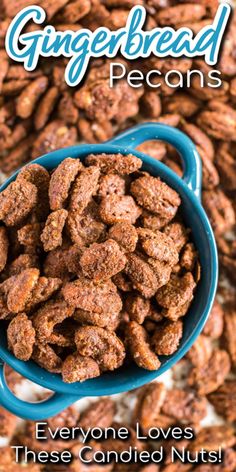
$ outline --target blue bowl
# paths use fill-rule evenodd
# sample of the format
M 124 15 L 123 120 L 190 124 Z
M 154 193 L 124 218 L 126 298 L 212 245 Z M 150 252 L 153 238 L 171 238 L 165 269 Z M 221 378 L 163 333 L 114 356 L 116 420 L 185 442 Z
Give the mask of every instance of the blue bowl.
M 60 375 L 54 375 L 41 368 L 34 361 L 23 362 L 15 358 L 13 354 L 7 350 L 6 332 L 0 332 L 0 356 L 2 360 L 0 366 L 0 404 L 17 416 L 29 419 L 38 420 L 51 417 L 81 398 L 88 396 L 110 395 L 134 389 L 151 381 L 169 369 L 185 355 L 201 332 L 206 321 L 214 300 L 218 278 L 218 261 L 216 245 L 212 229 L 200 201 L 201 185 L 201 161 L 194 145 L 188 137 L 174 128 L 164 125 L 152 123 L 148 123 L 134 127 L 106 143 L 97 145 L 79 145 L 52 152 L 37 159 L 33 162 L 40 164 L 50 170 L 54 168 L 64 159 L 69 156 L 83 160 L 89 153 L 121 153 L 125 155 L 131 152 L 143 160 L 143 169 L 153 175 L 158 176 L 178 192 L 182 200 L 181 209 L 185 223 L 192 231 L 192 238 L 198 250 L 202 269 L 201 281 L 198 286 L 193 303 L 187 315 L 184 319 L 184 334 L 178 350 L 173 355 L 161 358 L 162 364 L 158 371 L 146 371 L 134 365 L 120 369 L 111 373 L 107 373 L 96 379 L 89 380 L 83 383 L 65 384 Z M 27 403 L 16 398 L 7 386 L 4 374 L 4 362 L 25 377 L 36 383 L 53 391 L 54 395 L 42 403 Z M 174 146 L 181 156 L 184 169 L 184 175 L 182 179 L 166 166 L 160 162 L 146 155 L 135 150 L 138 145 L 149 140 L 160 140 L 165 141 Z M 5 182 L 0 191 L 4 190 L 17 176 L 18 172 Z

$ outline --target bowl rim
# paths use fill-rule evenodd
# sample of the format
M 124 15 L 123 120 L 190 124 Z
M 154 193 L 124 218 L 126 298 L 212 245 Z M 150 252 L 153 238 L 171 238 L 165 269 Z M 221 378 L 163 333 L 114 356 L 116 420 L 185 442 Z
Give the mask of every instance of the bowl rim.
M 32 164 L 39 164 L 46 168 L 51 170 L 55 167 L 44 163 L 44 161 L 49 160 L 56 161 L 56 166 L 67 157 L 80 157 L 91 153 L 98 154 L 102 152 L 107 153 L 121 153 L 126 155 L 131 153 L 143 160 L 144 165 L 153 166 L 157 169 L 161 169 L 167 176 L 167 180 L 171 180 L 178 186 L 179 186 L 197 212 L 198 216 L 202 222 L 206 237 L 209 244 L 210 264 L 208 268 L 211 274 L 211 281 L 206 302 L 206 306 L 194 328 L 182 346 L 171 356 L 165 357 L 166 361 L 157 371 L 148 371 L 135 366 L 134 370 L 138 370 L 139 374 L 132 378 L 132 376 L 124 383 L 119 382 L 119 371 L 113 375 L 114 377 L 113 381 L 107 383 L 106 380 L 110 374 L 105 374 L 95 379 L 88 380 L 82 383 L 78 382 L 71 384 L 64 383 L 60 374 L 53 374 L 40 367 L 33 361 L 24 362 L 19 360 L 5 347 L 1 343 L 3 334 L 0 338 L 0 358 L 15 370 L 26 378 L 39 385 L 59 393 L 70 394 L 77 396 L 92 396 L 111 395 L 131 390 L 143 386 L 161 375 L 175 365 L 189 350 L 201 332 L 206 322 L 214 301 L 218 280 L 218 253 L 213 231 L 207 216 L 201 204 L 200 200 L 186 182 L 167 166 L 161 162 L 139 151 L 120 145 L 115 145 L 110 142 L 101 144 L 80 144 L 57 150 L 41 156 L 29 162 L 20 168 L 1 185 L 0 192 L 6 189 L 9 184 L 15 180 L 19 172 L 25 167 Z M 46 380 L 44 377 L 46 373 Z

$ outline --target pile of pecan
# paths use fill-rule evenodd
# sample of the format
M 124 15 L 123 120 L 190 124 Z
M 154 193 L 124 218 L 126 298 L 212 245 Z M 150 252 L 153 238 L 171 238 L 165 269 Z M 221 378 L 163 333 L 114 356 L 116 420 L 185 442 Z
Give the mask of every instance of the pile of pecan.
M 142 160 L 132 155 L 115 154 L 87 155 L 84 166 L 79 159 L 66 158 L 51 174 L 39 164 L 30 164 L 22 169 L 16 179 L 0 195 L 0 245 L 1 249 L 0 264 L 0 319 L 7 323 L 8 346 L 18 359 L 26 361 L 31 358 L 51 372 L 61 373 L 65 382 L 76 382 L 99 376 L 103 371 L 112 371 L 123 365 L 127 351 L 137 365 L 148 370 L 157 370 L 160 366 L 159 356 L 172 354 L 177 350 L 183 334 L 182 318 L 186 315 L 191 304 L 200 274 L 200 268 L 197 251 L 190 239 L 190 232 L 181 221 L 180 198 L 177 192 L 159 179 L 141 170 Z
M 133 393 L 126 393 L 122 399 L 114 401 L 110 398 L 103 398 L 90 403 L 88 407 L 80 412 L 73 406 L 46 422 L 53 432 L 58 428 L 83 428 L 85 432 L 90 428 L 99 428 L 103 429 L 111 427 L 117 430 L 125 426 L 129 432 L 129 437 L 127 441 L 111 438 L 97 441 L 91 439 L 85 443 L 92 449 L 85 457 L 92 458 L 92 452 L 101 451 L 105 452 L 114 450 L 119 453 L 130 448 L 140 451 L 152 451 L 163 446 L 165 453 L 164 461 L 159 465 L 153 463 L 146 465 L 139 463 L 110 463 L 106 465 L 92 464 L 87 465 L 81 462 L 78 456 L 80 450 L 85 445 L 79 439 L 63 440 L 52 440 L 48 432 L 48 439 L 44 441 L 36 440 L 36 426 L 34 422 L 30 421 L 25 422 L 19 430 L 16 417 L 0 408 L 0 436 L 8 439 L 9 445 L 0 449 L 0 470 L 4 472 L 22 472 L 26 470 L 33 472 L 140 472 L 236 472 L 236 438 L 234 426 L 236 419 L 236 383 L 234 379 L 224 381 L 224 374 L 220 372 L 220 367 L 218 363 L 218 385 L 212 385 L 208 392 L 201 393 L 195 388 L 190 388 L 182 378 L 181 383 L 174 370 L 175 386 L 167 389 L 162 382 L 154 382 Z M 43 449 L 48 452 L 69 450 L 74 458 L 70 464 L 49 464 L 44 466 L 30 462 L 16 464 L 12 445 L 26 447 L 37 454 Z M 221 446 L 223 454 L 222 462 L 218 464 L 204 464 L 171 462 L 170 452 L 173 447 L 180 451 L 183 447 L 196 457 L 196 453 L 202 450 L 209 451 L 217 451 Z M 183 429 L 190 427 L 194 432 L 194 440 L 183 439 L 178 441 L 171 439 L 155 441 L 150 441 L 148 432 L 153 428 L 161 428 L 166 430 L 177 426 Z M 221 420 L 218 425 L 206 425 L 210 405 L 218 414 Z M 139 423 L 139 433 L 148 438 L 144 441 L 137 438 L 137 423 Z M 20 384 L 18 378 L 13 384 L 13 391 Z M 193 369 L 193 364 L 189 361 L 188 368 Z M 7 379 L 13 374 L 8 369 Z M 212 328 L 208 322 L 207 330 Z

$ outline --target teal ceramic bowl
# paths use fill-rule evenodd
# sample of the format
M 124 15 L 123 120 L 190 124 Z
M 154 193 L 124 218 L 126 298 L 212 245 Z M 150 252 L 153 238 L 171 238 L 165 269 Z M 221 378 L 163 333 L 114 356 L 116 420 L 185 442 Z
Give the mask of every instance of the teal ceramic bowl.
M 125 155 L 131 152 L 143 160 L 143 169 L 147 171 L 154 176 L 158 176 L 178 192 L 182 200 L 181 209 L 185 223 L 192 231 L 192 237 L 199 253 L 202 270 L 201 280 L 198 286 L 193 303 L 188 314 L 184 319 L 184 334 L 178 350 L 172 356 L 161 358 L 162 364 L 160 370 L 151 372 L 141 369 L 134 364 L 111 373 L 107 373 L 96 379 L 89 380 L 83 383 L 67 384 L 63 382 L 60 375 L 54 375 L 41 368 L 32 361 L 26 362 L 18 361 L 7 348 L 6 333 L 0 332 L 0 356 L 1 360 L 0 371 L 0 404 L 19 417 L 35 420 L 51 417 L 81 398 L 88 396 L 95 396 L 110 395 L 134 389 L 151 381 L 169 369 L 186 354 L 202 330 L 211 309 L 215 295 L 218 277 L 218 262 L 217 251 L 213 232 L 200 200 L 201 188 L 201 162 L 195 147 L 190 139 L 181 132 L 169 126 L 152 123 L 148 123 L 134 127 L 106 143 L 97 145 L 79 145 L 53 152 L 43 156 L 34 161 L 50 170 L 54 168 L 64 159 L 69 156 L 83 160 L 89 153 L 121 153 Z M 25 377 L 38 384 L 51 390 L 54 394 L 44 402 L 36 403 L 28 403 L 16 398 L 7 386 L 4 374 L 4 362 Z M 161 140 L 167 142 L 175 147 L 181 156 L 184 168 L 184 175 L 182 179 L 166 166 L 160 162 L 136 150 L 137 145 L 149 140 Z M 3 191 L 16 177 L 17 173 L 4 183 L 0 190 Z

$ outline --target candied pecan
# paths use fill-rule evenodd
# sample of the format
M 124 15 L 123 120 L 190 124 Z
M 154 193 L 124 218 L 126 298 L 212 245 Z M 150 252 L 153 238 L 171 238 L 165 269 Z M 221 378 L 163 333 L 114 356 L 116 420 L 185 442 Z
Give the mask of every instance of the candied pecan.
M 79 422 L 79 426 L 85 429 L 98 427 L 102 429 L 108 428 L 112 425 L 116 411 L 116 406 L 112 399 L 108 397 L 106 398 L 102 398 L 91 404 L 81 415 Z
M 135 254 L 127 254 L 127 264 L 125 268 L 125 274 L 127 274 L 131 281 L 134 288 L 140 292 L 145 298 L 151 298 L 156 292 L 158 288 L 158 280 L 152 267 L 140 257 Z
M 48 79 L 46 76 L 42 76 L 37 78 L 26 86 L 23 91 L 20 95 L 17 100 L 16 112 L 18 116 L 22 118 L 26 118 L 30 117 L 33 112 L 37 102 L 42 94 L 46 91 L 48 84 Z
M 172 240 L 173 240 L 177 250 L 178 250 L 179 253 L 181 250 L 188 241 L 188 238 L 189 230 L 185 228 L 183 224 L 178 222 L 174 222 L 165 226 L 165 227 L 163 231 L 166 235 L 170 236 Z
M 94 326 L 85 326 L 77 328 L 75 335 L 75 342 L 78 352 L 83 356 L 93 358 L 97 363 L 102 371 L 110 370 L 114 370 L 118 368 L 123 364 L 125 356 L 125 349 L 122 341 L 118 338 L 114 332 L 110 332 L 103 328 Z
M 187 243 L 185 247 L 184 248 L 182 255 L 181 253 L 180 263 L 181 267 L 182 267 L 188 271 L 192 272 L 194 269 L 195 264 L 198 258 L 198 254 L 195 248 L 193 243 Z
M 125 155 L 119 154 L 100 154 L 96 155 L 90 154 L 92 155 L 87 156 L 85 161 L 87 165 L 95 165 L 100 167 L 102 173 L 110 174 L 117 173 L 123 175 L 130 174 L 140 169 L 142 165 L 142 160 L 131 154 Z
M 234 109 L 228 105 L 216 100 L 212 100 L 211 102 L 208 102 L 209 109 L 201 112 L 198 116 L 197 121 L 198 125 L 210 136 L 214 137 L 216 139 L 229 140 L 235 141 L 236 121 L 236 113 Z
M 113 276 L 123 270 L 126 264 L 126 259 L 125 255 L 121 251 L 117 242 L 111 239 L 107 239 L 104 243 L 97 244 L 97 243 L 92 244 L 89 248 L 85 249 L 80 260 L 81 269 L 85 277 L 92 278 L 95 282 L 104 281 L 111 278 Z
M 38 304 L 48 300 L 53 294 L 61 288 L 62 284 L 62 282 L 60 278 L 53 278 L 39 277 L 38 281 L 34 289 L 33 289 L 31 293 L 30 298 L 25 307 L 25 309 L 27 312 L 32 310 Z
M 175 113 L 179 113 L 184 117 L 190 117 L 193 115 L 200 109 L 201 105 L 200 101 L 195 98 L 188 95 L 184 93 L 180 93 L 170 98 L 169 97 L 164 100 L 164 106 L 165 112 L 175 114 Z
M 7 305 L 9 310 L 13 313 L 18 313 L 23 312 L 27 304 L 31 298 L 31 295 L 38 282 L 39 276 L 39 269 L 32 268 L 24 270 L 18 275 L 10 279 L 8 279 L 10 286 L 7 295 Z M 11 280 L 12 279 L 12 284 L 10 284 Z
M 59 120 L 55 120 L 46 125 L 46 126 L 37 136 L 37 138 L 35 139 L 31 155 L 33 159 L 43 155 L 54 150 L 70 146 L 76 143 L 77 139 L 77 131 L 75 127 L 70 127 L 66 125 L 63 121 Z
M 148 155 L 154 158 L 154 159 L 161 160 L 165 157 L 166 153 L 166 147 L 165 143 L 158 141 L 145 141 L 145 142 L 141 144 L 136 148 L 138 151 Z
M 116 287 L 110 280 L 97 285 L 92 281 L 85 279 L 80 278 L 71 283 L 67 283 L 62 290 L 63 295 L 65 299 L 69 305 L 75 308 L 79 308 L 83 310 L 93 312 L 98 314 L 102 314 L 106 311 L 111 312 L 111 310 L 120 313 L 122 306 L 122 302 Z
M 68 157 L 60 163 L 58 167 L 54 171 L 51 177 L 49 187 L 49 195 L 50 207 L 52 211 L 58 210 L 63 208 L 68 197 L 70 189 L 78 173 L 82 169 L 82 165 L 79 159 L 73 159 Z
M 73 185 L 71 193 L 70 202 L 70 209 L 82 213 L 83 211 L 91 200 L 92 196 L 96 194 L 98 187 L 98 182 L 100 174 L 99 168 L 95 166 L 91 166 L 91 167 L 83 169 L 76 179 Z
M 23 180 L 17 180 L 8 185 L 8 186 L 0 195 L 0 219 L 4 221 L 7 226 L 15 226 L 21 223 L 24 218 L 29 215 L 32 210 L 36 204 L 37 200 L 37 189 L 34 185 L 27 181 L 22 179 Z
M 133 320 L 127 324 L 126 331 L 126 342 L 133 359 L 138 366 L 145 369 L 150 370 L 158 370 L 161 364 L 156 354 L 152 351 L 148 334 L 144 328 Z
M 73 315 L 74 309 L 68 306 L 65 301 L 57 300 L 55 301 L 51 300 L 46 303 L 34 314 L 32 319 L 33 325 L 35 329 L 36 334 L 37 342 L 42 343 L 47 343 L 49 339 L 53 333 L 54 327 Z
M 146 91 L 142 97 L 141 96 L 140 105 L 141 109 L 145 115 L 149 117 L 150 118 L 158 118 L 161 114 L 162 107 L 161 100 L 159 96 L 156 92 L 152 91 Z
M 67 266 L 65 255 L 65 254 L 68 250 L 67 246 L 62 246 L 48 253 L 44 262 L 44 272 L 47 277 L 54 277 L 59 278 L 63 280 L 69 278 L 69 270 Z
M 98 196 L 102 198 L 112 194 L 119 195 L 125 195 L 125 186 L 126 184 L 124 178 L 116 174 L 109 174 L 107 175 L 102 175 L 99 181 L 99 183 Z
M 179 195 L 165 183 L 158 178 L 150 176 L 144 176 L 139 178 L 132 182 L 131 187 L 131 193 L 136 199 L 139 205 L 152 212 L 156 214 L 169 219 L 169 221 L 174 217 L 181 202 Z
M 105 233 L 105 224 L 100 221 L 99 215 L 98 206 L 95 201 L 92 200 L 83 211 L 81 214 L 80 210 L 69 211 L 67 222 L 67 229 L 72 241 L 78 245 L 83 246 L 88 246 L 88 245 L 98 241 L 102 238 Z
M 136 228 L 132 225 L 128 223 L 124 222 L 125 223 L 118 223 L 112 226 L 109 230 L 109 237 L 115 240 L 121 247 L 126 252 L 134 252 L 135 250 L 138 239 L 138 236 Z
M 223 255 L 225 256 L 220 256 L 220 260 L 221 266 L 225 271 L 231 280 L 234 282 L 236 278 L 236 261 L 234 258 L 230 257 Z
M 219 448 L 225 449 L 234 445 L 236 441 L 233 428 L 229 425 L 219 425 L 215 426 L 209 426 L 201 429 L 198 433 L 197 437 L 192 441 L 190 446 L 190 450 L 194 451 L 198 451 L 202 448 L 207 451 L 213 451 L 219 450 Z
M 183 335 L 183 322 L 179 320 L 175 322 L 167 321 L 159 327 L 157 326 L 151 341 L 153 347 L 155 352 L 159 355 L 172 355 L 178 349 L 181 339 Z
M 191 361 L 192 365 L 196 367 L 203 366 L 208 363 L 211 357 L 212 353 L 212 347 L 211 340 L 206 336 L 202 334 L 201 334 L 194 343 L 190 349 L 187 354 L 187 358 Z
M 151 230 L 155 232 L 161 229 L 166 226 L 169 220 L 167 219 L 169 218 L 163 218 L 165 217 L 158 216 L 146 210 L 143 210 L 142 212 L 141 219 L 143 227 Z
M 19 275 L 23 270 L 31 268 L 38 268 L 39 264 L 37 256 L 32 254 L 20 254 L 8 267 L 8 276 L 11 277 L 15 275 Z
M 182 128 L 185 133 L 188 134 L 195 144 L 201 157 L 204 155 L 205 156 L 213 162 L 214 158 L 215 153 L 213 144 L 211 140 L 206 133 L 203 132 L 200 128 L 195 125 L 191 123 L 183 122 L 182 124 Z
M 212 403 L 218 414 L 224 417 L 227 421 L 234 422 L 236 419 L 236 384 L 235 380 L 228 380 L 215 391 L 208 396 L 209 401 Z
M 59 91 L 58 91 L 57 87 L 52 87 L 48 89 L 48 90 L 45 94 L 40 102 L 34 117 L 34 125 L 36 130 L 40 130 L 41 129 L 45 126 L 48 121 L 50 116 L 54 109 L 57 100 L 59 95 Z
M 120 272 L 113 277 L 113 281 L 119 290 L 123 291 L 124 292 L 131 292 L 133 288 L 130 280 L 127 275 L 123 272 Z
M 1 407 L 0 408 L 0 438 L 5 437 L 9 439 L 12 437 L 15 431 L 17 424 L 17 417 Z M 0 467 L 2 466 L 2 462 L 0 460 Z M 1 460 L 1 455 L 0 458 Z
M 42 231 L 42 224 L 40 223 L 33 223 L 31 224 L 27 224 L 25 225 L 17 231 L 17 236 L 20 243 L 24 246 L 29 247 L 27 246 L 34 247 L 41 247 L 40 235 Z
M 51 213 L 50 214 L 47 219 L 43 230 L 40 238 L 43 244 L 44 250 L 46 252 L 53 250 L 62 245 L 62 234 L 63 230 L 68 214 L 67 210 L 61 209 L 62 210 L 57 210 Z
M 140 207 L 139 209 L 131 195 L 114 195 L 109 195 L 103 198 L 100 204 L 99 211 L 100 216 L 103 222 L 109 225 L 112 225 L 118 223 L 127 223 L 134 224 L 139 217 L 141 213 Z
M 79 112 L 75 105 L 74 104 L 72 95 L 66 91 L 65 91 L 60 99 L 58 106 L 58 115 L 59 119 L 63 120 L 66 124 L 73 125 L 77 124 L 79 116 Z M 61 30 L 61 27 L 57 29 Z
M 229 356 L 226 351 L 217 349 L 215 349 L 211 357 L 208 362 L 205 362 L 205 364 L 200 366 L 194 367 L 190 373 L 188 380 L 188 384 L 196 389 L 200 395 L 205 395 L 210 393 L 218 389 L 223 383 L 230 370 L 230 360 Z
M 202 196 L 203 200 L 203 204 L 213 227 L 214 231 L 219 235 L 224 233 L 231 229 L 235 223 L 235 213 L 230 199 L 226 196 L 222 190 L 218 188 L 213 190 L 204 190 Z
M 16 316 L 10 323 L 7 330 L 8 347 L 14 354 L 17 358 L 23 361 L 26 361 L 30 359 L 33 352 L 33 348 L 35 343 L 35 331 L 32 324 L 31 320 L 23 313 Z
M 114 312 L 110 306 L 107 310 L 101 313 L 97 313 L 93 311 L 88 311 L 80 309 L 77 309 L 73 315 L 74 319 L 82 325 L 91 325 L 100 327 L 105 328 L 112 331 L 116 330 L 121 320 L 121 314 L 115 306 Z
M 178 253 L 176 249 L 173 244 L 173 241 L 170 236 L 168 236 L 161 232 L 157 230 L 154 232 L 151 230 L 142 228 L 138 228 L 137 230 L 142 247 L 145 252 L 151 257 L 157 259 L 161 262 L 165 262 L 173 266 L 177 264 L 179 258 Z
M 228 353 L 229 353 L 233 369 L 236 369 L 236 311 L 233 309 L 227 309 L 224 314 L 224 321 L 223 340 L 223 344 Z
M 49 211 L 48 192 L 50 176 L 47 170 L 42 166 L 38 164 L 29 164 L 22 169 L 17 178 L 18 181 L 22 179 L 34 184 L 37 188 L 38 193 L 37 206 L 34 211 L 39 219 L 39 221 L 43 220 L 47 215 Z
M 0 162 L 0 168 L 3 173 L 8 174 L 20 167 L 25 162 L 30 159 L 30 153 L 32 145 L 34 141 L 35 137 L 34 135 L 30 135 L 28 138 L 24 139 L 14 148 L 7 154 L 6 155 L 1 157 Z
M 150 300 L 148 299 L 143 298 L 141 295 L 137 294 L 132 294 L 128 295 L 125 301 L 125 307 L 129 315 L 131 321 L 135 321 L 140 324 L 143 324 L 144 321 L 147 316 L 151 315 L 151 311 Z
M 100 376 L 100 370 L 98 365 L 96 361 L 95 361 L 90 357 L 82 357 L 79 353 L 75 353 L 68 356 L 63 363 L 62 368 L 62 373 L 63 381 L 67 383 L 82 382 L 88 379 L 94 378 Z
M 101 79 L 90 83 L 91 84 L 85 84 L 79 91 L 75 93 L 74 98 L 75 103 L 78 107 L 80 109 L 84 110 L 87 117 L 92 120 L 96 120 L 99 122 L 106 120 L 106 119 L 111 120 L 117 114 L 119 103 L 122 98 L 122 94 L 120 88 L 110 88 L 108 80 Z
M 203 334 L 212 338 L 213 339 L 217 339 L 222 335 L 224 326 L 224 314 L 223 309 L 220 303 L 216 300 L 215 300 L 209 316 L 203 330 Z
M 132 423 L 136 424 L 138 422 L 141 427 L 143 432 L 148 432 L 151 428 L 158 427 L 164 423 L 166 427 L 173 424 L 174 420 L 169 415 L 167 416 L 161 414 L 161 408 L 164 401 L 166 392 L 164 384 L 160 382 L 156 382 L 147 385 L 140 390 L 138 394 L 132 417 Z
M 2 272 L 5 267 L 7 262 L 8 254 L 9 242 L 6 228 L 2 226 L 1 228 L 0 226 L 0 272 Z
M 175 26 L 190 21 L 192 22 L 200 20 L 204 17 L 206 13 L 206 9 L 204 5 L 200 5 L 190 2 L 183 5 L 182 4 L 167 8 L 163 8 L 157 13 L 156 18 L 157 22 L 161 25 L 171 25 Z
M 52 347 L 47 344 L 41 343 L 36 342 L 35 346 L 33 351 L 32 358 L 38 365 L 52 373 L 61 373 L 62 367 L 62 361 L 60 358 L 53 349 Z
M 87 142 L 92 143 L 103 142 L 107 140 L 113 136 L 114 132 L 113 127 L 111 122 L 106 119 L 102 121 L 96 122 L 98 121 L 93 121 L 91 122 L 81 117 L 78 121 L 77 125 L 80 133 L 83 139 Z
M 186 306 L 184 305 L 191 301 L 193 297 L 193 292 L 196 286 L 196 284 L 194 280 L 191 272 L 187 272 L 186 274 L 181 277 L 175 276 L 176 275 L 171 276 L 170 281 L 164 286 L 160 288 L 157 292 L 156 297 L 157 301 L 162 307 L 166 309 L 165 316 L 169 317 L 168 316 L 169 309 L 173 308 L 174 309 L 179 308 L 181 313 L 181 308 Z
M 167 391 L 164 402 L 160 410 L 165 414 L 170 416 L 174 418 L 178 421 L 185 423 L 199 423 L 207 414 L 207 403 L 205 398 L 197 395 L 192 391 L 184 390 L 176 388 L 172 388 L 174 389 Z M 178 408 L 175 406 L 178 405 Z
M 219 147 L 218 151 L 216 155 L 216 165 L 220 175 L 221 182 L 227 190 L 236 190 L 236 165 L 234 156 L 231 152 L 231 144 L 224 142 Z

